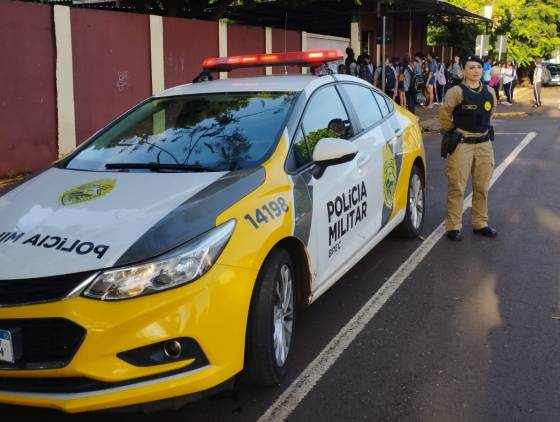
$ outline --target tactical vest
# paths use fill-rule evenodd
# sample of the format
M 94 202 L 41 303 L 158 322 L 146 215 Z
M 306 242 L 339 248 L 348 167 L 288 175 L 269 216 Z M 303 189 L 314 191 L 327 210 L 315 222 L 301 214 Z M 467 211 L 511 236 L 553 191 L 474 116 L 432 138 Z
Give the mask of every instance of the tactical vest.
M 494 100 L 486 85 L 482 85 L 481 91 L 477 92 L 473 91 L 463 84 L 460 85 L 463 92 L 463 102 L 456 106 L 453 112 L 453 119 L 454 127 L 470 132 L 479 133 L 483 133 L 487 131 L 490 125 L 490 121 L 491 111 L 494 106 Z

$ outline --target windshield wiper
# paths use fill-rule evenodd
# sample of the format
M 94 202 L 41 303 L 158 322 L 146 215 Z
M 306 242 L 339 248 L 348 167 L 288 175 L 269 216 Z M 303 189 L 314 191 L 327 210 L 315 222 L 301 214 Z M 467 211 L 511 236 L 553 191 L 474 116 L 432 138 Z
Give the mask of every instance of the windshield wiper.
M 197 172 L 214 172 L 219 170 L 212 168 L 194 164 L 164 164 L 152 162 L 150 163 L 109 163 L 105 165 L 105 169 L 146 169 L 154 172 L 165 171 L 174 171 Z

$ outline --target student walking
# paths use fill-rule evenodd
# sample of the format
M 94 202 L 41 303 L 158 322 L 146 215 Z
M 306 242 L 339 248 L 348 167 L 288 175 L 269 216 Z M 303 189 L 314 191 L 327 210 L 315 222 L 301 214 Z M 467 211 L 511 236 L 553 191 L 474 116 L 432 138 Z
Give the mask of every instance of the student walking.
M 500 94 L 499 94 L 502 76 L 501 72 L 501 68 L 499 62 L 495 61 L 492 66 L 490 72 L 490 78 L 489 87 L 493 88 L 496 95 L 496 98 L 499 103 L 500 98 Z
M 429 52 L 426 57 L 426 69 L 427 73 L 425 89 L 426 97 L 426 108 L 430 109 L 433 108 L 435 83 L 436 81 L 435 75 L 437 68 L 436 62 L 433 58 L 433 53 Z
M 416 72 L 414 65 L 410 62 L 410 58 L 407 54 L 403 58 L 403 87 L 405 92 L 406 98 L 406 107 L 411 113 L 415 113 L 415 98 L 417 93 L 415 88 L 413 85 L 414 76 Z
M 506 65 L 502 71 L 502 77 L 504 88 L 504 92 L 506 96 L 506 100 L 502 103 L 509 106 L 513 105 L 513 95 L 514 85 L 516 78 L 516 72 L 514 67 L 511 61 L 508 61 Z
M 437 66 L 435 76 L 436 81 L 435 90 L 435 100 L 434 104 L 438 105 L 442 104 L 445 92 L 445 88 L 447 83 L 446 74 L 446 70 L 445 66 L 441 61 L 439 57 L 436 57 L 435 59 Z
M 542 107 L 541 100 L 541 88 L 543 80 L 543 73 L 542 58 L 535 58 L 535 67 L 532 73 L 532 80 L 535 103 L 532 107 Z
M 458 85 L 462 83 L 464 77 L 463 72 L 463 68 L 460 62 L 460 57 L 455 55 L 453 63 L 451 65 L 448 69 L 448 70 L 451 75 L 451 85 L 453 86 Z
M 370 63 L 370 58 L 368 54 L 363 54 L 359 56 L 357 61 L 358 65 L 358 77 L 372 84 L 373 80 L 372 67 Z
M 398 70 L 398 58 L 392 56 L 390 64 L 386 65 L 385 74 L 385 93 L 389 96 L 395 101 L 397 96 Z
M 347 55 L 347 57 L 344 64 L 345 64 L 347 74 L 351 75 L 352 76 L 357 76 L 357 62 L 356 64 L 355 54 L 352 48 L 348 47 L 345 51 Z
M 405 67 L 404 69 L 404 64 L 399 63 L 398 66 L 398 78 L 397 76 L 398 81 L 397 86 L 398 94 L 397 96 L 399 104 L 400 105 L 405 108 L 407 108 L 407 103 L 405 86 L 404 81 L 405 80 L 404 73 Z

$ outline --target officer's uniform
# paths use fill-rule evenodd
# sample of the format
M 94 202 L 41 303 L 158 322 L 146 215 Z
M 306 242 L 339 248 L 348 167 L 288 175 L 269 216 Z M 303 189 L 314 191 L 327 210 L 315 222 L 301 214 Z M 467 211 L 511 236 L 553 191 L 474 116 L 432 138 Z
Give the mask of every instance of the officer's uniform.
M 448 158 L 447 164 L 448 190 L 446 228 L 448 232 L 455 230 L 460 231 L 462 227 L 462 214 L 465 188 L 470 174 L 473 181 L 472 226 L 475 231 L 488 227 L 487 200 L 489 186 L 494 166 L 494 156 L 492 144 L 489 138 L 490 119 L 497 102 L 494 92 L 481 83 L 479 88 L 474 90 L 469 87 L 464 82 L 459 85 L 453 87 L 446 93 L 443 104 L 439 112 L 440 124 L 442 131 L 449 131 L 454 130 L 461 134 L 461 140 L 456 149 Z

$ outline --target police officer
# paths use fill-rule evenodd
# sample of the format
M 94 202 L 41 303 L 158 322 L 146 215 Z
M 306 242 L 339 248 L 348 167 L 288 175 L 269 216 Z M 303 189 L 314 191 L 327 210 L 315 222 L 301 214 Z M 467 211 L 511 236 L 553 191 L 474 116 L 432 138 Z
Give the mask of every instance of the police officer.
M 440 126 L 444 136 L 454 133 L 451 138 L 457 142 L 455 150 L 449 155 L 447 163 L 448 190 L 446 224 L 447 238 L 453 241 L 462 241 L 462 214 L 465 188 L 470 174 L 472 178 L 473 191 L 472 208 L 472 225 L 474 233 L 493 238 L 497 236 L 497 230 L 488 225 L 487 200 L 489 186 L 494 166 L 494 157 L 492 144 L 490 138 L 494 134 L 489 123 L 497 101 L 494 92 L 481 82 L 483 62 L 479 56 L 469 55 L 463 58 L 464 81 L 447 92 L 439 112 Z

